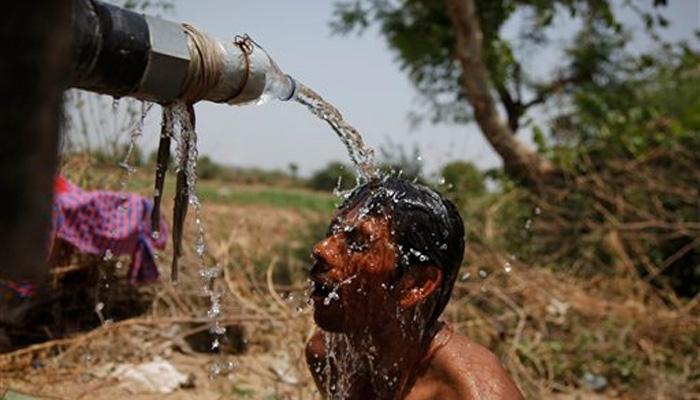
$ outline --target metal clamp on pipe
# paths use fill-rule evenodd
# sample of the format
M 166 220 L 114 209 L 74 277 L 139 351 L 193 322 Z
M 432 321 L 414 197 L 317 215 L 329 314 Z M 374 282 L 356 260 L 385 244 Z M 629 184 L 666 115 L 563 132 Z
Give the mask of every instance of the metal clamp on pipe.
M 139 94 L 144 98 L 159 102 L 170 102 L 179 96 L 182 83 L 185 79 L 191 59 L 187 43 L 187 38 L 180 24 L 146 15 L 146 21 L 149 31 L 150 45 L 151 45 L 148 57 L 148 63 L 139 87 Z
M 296 85 L 293 79 L 283 73 L 265 51 L 247 36 L 238 37 L 233 41 L 217 40 L 199 31 L 195 27 L 140 14 L 95 0 L 78 0 L 73 11 L 74 43 L 74 62 L 73 87 L 84 89 L 117 97 L 128 96 L 165 104 L 178 99 L 190 103 L 202 100 L 232 104 L 243 104 L 253 102 L 262 102 L 272 98 L 287 100 L 293 97 Z

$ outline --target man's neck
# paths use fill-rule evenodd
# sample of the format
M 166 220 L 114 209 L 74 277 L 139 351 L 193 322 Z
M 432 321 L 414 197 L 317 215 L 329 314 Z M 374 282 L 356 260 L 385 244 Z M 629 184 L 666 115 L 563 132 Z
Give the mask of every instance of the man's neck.
M 415 322 L 402 324 L 398 321 L 392 320 L 380 327 L 362 332 L 347 334 L 348 340 L 353 350 L 360 356 L 358 361 L 364 364 L 363 373 L 356 374 L 354 384 L 358 386 L 371 386 L 375 399 L 398 399 L 407 392 L 408 388 L 415 378 L 416 368 L 423 359 L 433 337 L 439 328 L 437 323 L 425 329 L 420 329 Z

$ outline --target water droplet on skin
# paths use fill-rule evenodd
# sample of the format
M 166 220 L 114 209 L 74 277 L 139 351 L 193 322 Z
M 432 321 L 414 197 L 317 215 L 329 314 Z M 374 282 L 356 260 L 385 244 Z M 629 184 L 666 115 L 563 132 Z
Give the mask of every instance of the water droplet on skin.
M 329 293 L 326 298 L 324 298 L 323 303 L 326 307 L 327 306 L 334 300 L 339 300 L 339 295 L 334 291 L 333 291 Z

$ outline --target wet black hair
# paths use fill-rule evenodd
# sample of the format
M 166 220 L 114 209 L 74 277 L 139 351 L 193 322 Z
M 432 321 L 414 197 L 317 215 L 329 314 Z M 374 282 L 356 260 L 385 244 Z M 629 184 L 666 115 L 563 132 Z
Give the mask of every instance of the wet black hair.
M 369 215 L 382 215 L 389 218 L 392 236 L 398 248 L 398 257 L 397 268 L 399 277 L 409 269 L 422 265 L 434 264 L 442 270 L 443 280 L 436 295 L 437 302 L 434 310 L 428 321 L 433 324 L 439 318 L 448 302 L 463 258 L 465 245 L 465 235 L 463 221 L 454 204 L 429 187 L 396 177 L 385 177 L 373 180 L 354 189 L 339 207 L 340 215 L 359 207 L 359 212 Z

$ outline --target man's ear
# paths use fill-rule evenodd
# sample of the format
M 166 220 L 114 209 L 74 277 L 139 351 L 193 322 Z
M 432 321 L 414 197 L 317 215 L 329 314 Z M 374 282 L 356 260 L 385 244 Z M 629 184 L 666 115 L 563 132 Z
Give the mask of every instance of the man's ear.
M 402 276 L 397 285 L 400 306 L 404 309 L 409 309 L 415 306 L 422 301 L 426 299 L 438 289 L 442 283 L 443 275 L 442 270 L 438 267 L 434 265 L 422 265 L 411 268 Z

